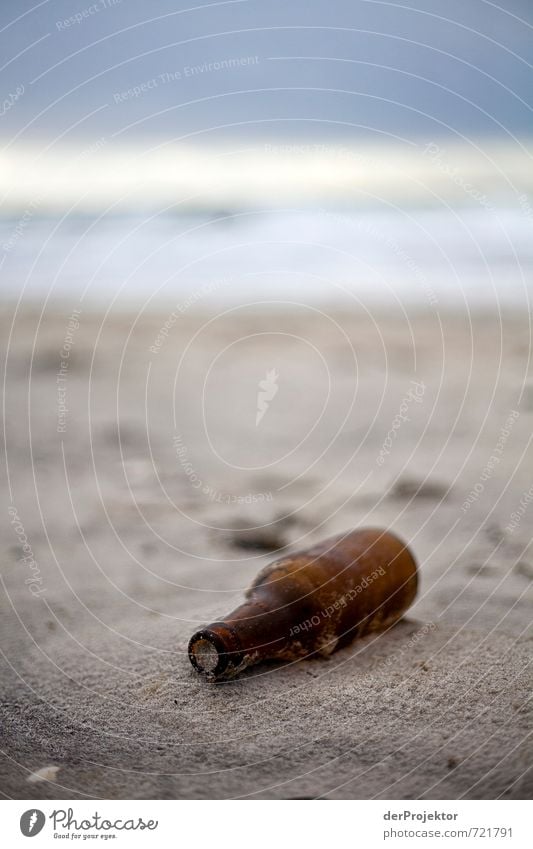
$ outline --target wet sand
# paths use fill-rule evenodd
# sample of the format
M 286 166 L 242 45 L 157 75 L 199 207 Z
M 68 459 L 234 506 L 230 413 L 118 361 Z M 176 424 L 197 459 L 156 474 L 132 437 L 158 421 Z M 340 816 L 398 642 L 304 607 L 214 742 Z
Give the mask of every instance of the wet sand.
M 2 792 L 10 798 L 523 798 L 531 795 L 531 613 L 533 598 L 531 439 L 533 410 L 528 317 L 455 314 L 437 311 L 383 313 L 331 309 L 241 310 L 209 314 L 187 309 L 177 315 L 98 315 L 75 304 L 39 313 L 28 310 L 0 316 L 1 337 L 7 347 L 5 504 L 1 538 Z M 385 633 L 364 639 L 326 659 L 260 666 L 233 682 L 209 686 L 192 670 L 185 651 L 190 633 L 232 609 L 259 568 L 275 556 L 364 523 L 388 527 L 408 541 L 420 564 L 421 590 L 405 621 Z M 50 780 L 28 780 L 35 771 L 51 766 Z

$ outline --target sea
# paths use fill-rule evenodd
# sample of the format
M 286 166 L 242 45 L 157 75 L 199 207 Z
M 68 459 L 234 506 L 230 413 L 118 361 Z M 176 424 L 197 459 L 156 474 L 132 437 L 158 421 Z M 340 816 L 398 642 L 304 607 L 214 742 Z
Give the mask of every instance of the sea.
M 72 307 L 158 310 L 172 303 L 181 310 L 246 305 L 322 304 L 415 307 L 425 310 L 448 308 L 528 310 L 533 296 L 533 190 L 531 144 L 441 146 L 433 143 L 402 150 L 292 144 L 219 150 L 158 147 L 118 150 L 103 143 L 99 145 L 53 152 L 12 148 L 0 154 L 4 193 L 0 213 L 0 301 L 57 306 L 68 311 Z

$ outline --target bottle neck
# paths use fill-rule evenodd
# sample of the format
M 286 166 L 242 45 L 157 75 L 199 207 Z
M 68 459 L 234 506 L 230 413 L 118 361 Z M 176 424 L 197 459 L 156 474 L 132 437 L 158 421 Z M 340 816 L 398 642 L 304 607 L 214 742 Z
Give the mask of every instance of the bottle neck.
M 250 665 L 276 656 L 284 649 L 289 638 L 290 628 L 290 607 L 273 610 L 257 599 L 252 599 L 234 610 L 223 622 L 216 622 L 194 634 L 189 643 L 189 657 L 194 667 L 212 680 L 224 677 L 228 679 Z

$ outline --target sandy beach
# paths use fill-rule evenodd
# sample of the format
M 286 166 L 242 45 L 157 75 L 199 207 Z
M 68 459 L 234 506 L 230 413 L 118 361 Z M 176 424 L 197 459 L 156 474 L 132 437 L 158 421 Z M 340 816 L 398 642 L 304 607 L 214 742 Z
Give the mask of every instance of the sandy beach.
M 193 305 L 178 312 L 97 314 L 78 304 L 17 313 L 4 307 L 0 322 L 6 366 L 4 503 L 1 544 L 2 745 L 1 788 L 5 798 L 443 799 L 531 797 L 531 613 L 533 598 L 531 439 L 533 419 L 529 315 L 425 311 L 368 311 L 354 303 L 354 307 L 228 308 L 208 313 Z M 193 671 L 185 651 L 192 631 L 235 607 L 256 572 L 276 556 L 362 524 L 388 527 L 409 543 L 419 563 L 422 587 L 405 620 L 385 633 L 360 640 L 329 658 L 259 666 L 232 682 L 210 686 Z M 259 383 L 265 380 L 278 387 L 257 424 Z M 44 781 L 35 772 L 54 766 Z

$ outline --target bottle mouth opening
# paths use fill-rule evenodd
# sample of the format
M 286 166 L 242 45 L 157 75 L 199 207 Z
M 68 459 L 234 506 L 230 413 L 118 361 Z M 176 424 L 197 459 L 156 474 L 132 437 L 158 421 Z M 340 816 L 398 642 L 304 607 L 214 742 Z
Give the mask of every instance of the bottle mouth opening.
M 205 675 L 211 680 L 218 679 L 239 665 L 243 656 L 236 644 L 236 636 L 231 628 L 224 627 L 224 632 L 220 634 L 211 628 L 202 630 L 193 635 L 189 642 L 188 651 L 190 662 L 197 671 Z
M 198 670 L 209 674 L 214 672 L 219 663 L 219 654 L 215 646 L 211 641 L 204 638 L 200 638 L 192 643 L 189 650 L 194 664 Z

